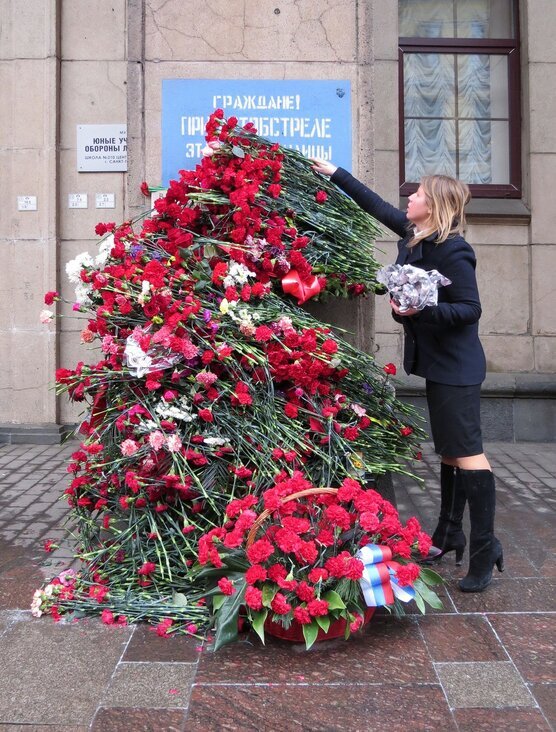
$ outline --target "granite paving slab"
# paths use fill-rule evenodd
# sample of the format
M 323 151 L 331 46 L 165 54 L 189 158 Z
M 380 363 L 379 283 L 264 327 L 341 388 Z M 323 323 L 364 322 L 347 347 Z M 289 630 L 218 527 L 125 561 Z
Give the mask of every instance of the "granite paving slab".
M 537 706 L 534 699 L 518 673 L 511 662 L 497 662 L 436 663 L 435 667 L 451 708 L 466 707 L 508 707 Z
M 195 667 L 189 663 L 133 662 L 128 662 L 119 664 L 102 699 L 102 707 L 163 708 L 187 708 L 195 672 Z
M 184 710 L 172 710 L 141 708 L 100 708 L 96 715 L 90 728 L 91 732 L 181 732 L 184 728 L 186 716 Z
M 187 732 L 205 732 L 215 730 L 219 732 L 363 732 L 417 732 L 435 730 L 445 732 L 458 729 L 439 685 L 401 685 L 381 684 L 373 685 L 349 683 L 345 685 L 320 686 L 306 685 L 194 685 L 186 726 Z
M 240 680 L 244 683 L 284 683 L 301 681 L 308 684 L 337 683 L 371 683 L 385 678 L 391 683 L 436 682 L 435 672 L 417 623 L 411 618 L 399 620 L 391 617 L 371 620 L 370 624 L 360 633 L 346 641 L 339 639 L 316 644 L 306 653 L 303 644 L 294 644 L 267 637 L 265 647 L 255 634 L 251 633 L 242 640 L 223 648 L 216 653 L 205 652 L 201 655 L 196 679 L 197 683 L 234 683 Z
M 553 684 L 534 684 L 529 687 L 544 715 L 550 724 L 556 729 L 556 684 L 552 683 Z
M 123 662 L 138 661 L 145 661 L 197 663 L 203 646 L 202 642 L 197 638 L 183 635 L 179 636 L 161 637 L 157 635 L 152 626 L 142 625 L 137 625 L 127 646 L 122 660 Z
M 506 661 L 507 657 L 494 632 L 485 617 L 478 615 L 445 615 L 420 618 L 419 623 L 426 644 L 433 661 L 440 662 L 475 661 Z
M 491 612 L 552 612 L 556 606 L 556 581 L 549 579 L 506 579 L 495 570 L 495 576 L 490 586 L 484 591 L 480 593 L 466 593 L 456 590 L 450 593 L 452 599 L 458 612 L 486 613 Z
M 494 732 L 500 730 L 511 732 L 549 732 L 551 728 L 540 710 L 532 709 L 457 709 L 454 713 L 459 732 Z
M 36 620 L 29 614 L 11 626 L 0 638 L 0 655 L 3 665 L 11 671 L 0 676 L 0 722 L 24 724 L 87 725 L 91 722 L 100 697 L 103 693 L 121 656 L 131 632 L 128 628 L 108 628 L 97 621 L 84 620 L 72 625 L 55 624 L 50 618 Z
M 490 617 L 491 623 L 519 671 L 525 680 L 529 682 L 556 682 L 556 614 L 529 614 L 495 615 Z

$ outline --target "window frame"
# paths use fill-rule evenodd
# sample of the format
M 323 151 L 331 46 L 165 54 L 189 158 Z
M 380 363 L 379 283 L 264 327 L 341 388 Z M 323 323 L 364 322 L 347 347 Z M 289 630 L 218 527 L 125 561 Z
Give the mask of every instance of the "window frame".
M 404 53 L 431 53 L 493 55 L 505 55 L 508 59 L 508 106 L 509 140 L 509 174 L 510 182 L 506 184 L 469 184 L 471 194 L 476 198 L 522 198 L 521 147 L 521 101 L 518 2 L 514 0 L 513 7 L 515 27 L 515 39 L 492 39 L 400 37 L 399 42 L 399 164 L 400 196 L 407 196 L 417 190 L 419 184 L 405 181 L 405 125 L 404 102 Z

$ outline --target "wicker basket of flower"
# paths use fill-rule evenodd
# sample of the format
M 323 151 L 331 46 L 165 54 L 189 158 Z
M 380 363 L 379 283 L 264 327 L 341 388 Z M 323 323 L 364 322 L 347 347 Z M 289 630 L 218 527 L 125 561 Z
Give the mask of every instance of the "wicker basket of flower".
M 428 585 L 440 583 L 439 576 L 412 560 L 428 554 L 431 542 L 414 517 L 405 524 L 400 522 L 397 510 L 374 490 L 364 488 L 354 479 L 346 478 L 339 488 L 312 486 L 299 475 L 279 481 L 259 498 L 252 495 L 233 500 L 227 507 L 228 523 L 203 535 L 199 543 L 199 560 L 208 583 L 207 597 L 212 602 L 216 649 L 236 636 L 238 614 L 244 607 L 250 623 L 264 642 L 265 632 L 286 640 L 305 642 L 308 649 L 316 640 L 350 635 L 370 620 L 377 606 L 384 605 L 403 615 L 403 603 L 413 599 L 424 613 L 425 603 L 439 608 L 441 602 Z

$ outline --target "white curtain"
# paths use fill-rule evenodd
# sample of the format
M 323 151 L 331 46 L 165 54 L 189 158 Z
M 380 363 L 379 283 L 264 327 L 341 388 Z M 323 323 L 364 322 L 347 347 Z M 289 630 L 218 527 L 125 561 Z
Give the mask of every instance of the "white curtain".
M 406 181 L 417 182 L 426 174 L 441 173 L 460 178 L 471 184 L 508 183 L 508 136 L 507 59 L 504 55 L 431 53 L 405 53 L 404 58 L 404 97 Z M 506 29 L 511 19 L 504 24 L 504 8 L 508 10 L 507 0 L 466 0 L 455 3 L 451 0 L 400 0 L 400 36 L 459 37 L 489 38 L 491 27 Z M 497 8 L 495 24 L 492 20 L 493 5 Z

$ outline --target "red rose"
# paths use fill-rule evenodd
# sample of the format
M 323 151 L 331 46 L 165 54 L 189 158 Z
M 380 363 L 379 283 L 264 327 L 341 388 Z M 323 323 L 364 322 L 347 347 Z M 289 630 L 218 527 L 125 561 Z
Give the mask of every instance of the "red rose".
M 397 371 L 396 366 L 392 363 L 387 363 L 383 368 L 384 372 L 388 375 L 396 375 Z

